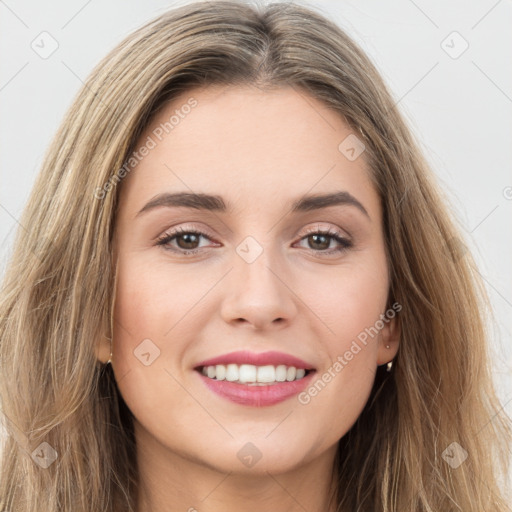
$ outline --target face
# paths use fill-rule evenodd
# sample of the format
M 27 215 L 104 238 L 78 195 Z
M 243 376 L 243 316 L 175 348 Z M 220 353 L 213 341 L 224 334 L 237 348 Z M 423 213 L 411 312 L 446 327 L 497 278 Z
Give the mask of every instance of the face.
M 353 133 L 339 115 L 305 93 L 289 87 L 266 92 L 250 87 L 208 87 L 189 91 L 161 110 L 137 143 L 138 164 L 122 181 L 115 239 L 117 282 L 112 363 L 119 389 L 135 418 L 137 442 L 169 457 L 176 456 L 224 472 L 272 472 L 288 470 L 334 452 L 338 441 L 358 418 L 369 396 L 377 367 L 389 361 L 396 354 L 398 338 L 395 315 L 386 310 L 389 286 L 380 202 L 362 154 Z M 307 198 L 333 194 L 331 200 L 317 201 Z

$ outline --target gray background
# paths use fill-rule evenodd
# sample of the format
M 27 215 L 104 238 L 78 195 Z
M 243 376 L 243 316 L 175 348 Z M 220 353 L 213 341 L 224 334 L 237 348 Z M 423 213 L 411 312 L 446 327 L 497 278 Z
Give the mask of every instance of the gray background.
M 311 1 L 310 5 L 315 6 L 345 29 L 368 53 L 384 77 L 424 150 L 466 231 L 464 241 L 476 257 L 496 314 L 496 323 L 492 326 L 492 349 L 498 393 L 508 413 L 512 416 L 512 235 L 512 175 L 511 171 L 512 51 L 512 5 L 510 0 L 452 1 L 401 0 Z M 188 2 L 118 0 L 28 1 L 0 0 L 0 224 L 0 271 L 2 275 L 21 212 L 48 144 L 66 109 L 94 65 L 123 38 L 146 21 L 171 7 Z M 48 51 L 52 44 L 59 45 L 54 53 L 44 59 L 32 47 Z

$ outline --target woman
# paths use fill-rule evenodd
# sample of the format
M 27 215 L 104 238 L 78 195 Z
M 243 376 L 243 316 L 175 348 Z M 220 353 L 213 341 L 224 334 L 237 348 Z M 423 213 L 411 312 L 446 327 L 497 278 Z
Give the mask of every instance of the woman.
M 63 511 L 260 510 L 363 511 L 510 511 L 498 479 L 507 469 L 510 427 L 492 388 L 484 325 L 485 294 L 472 259 L 417 146 L 372 63 L 346 34 L 318 13 L 292 3 L 256 7 L 237 2 L 209 1 L 189 4 L 167 12 L 132 34 L 100 63 L 74 101 L 48 153 L 25 212 L 1 297 L 1 399 L 8 437 L 3 448 L 0 490 L 3 511 Z

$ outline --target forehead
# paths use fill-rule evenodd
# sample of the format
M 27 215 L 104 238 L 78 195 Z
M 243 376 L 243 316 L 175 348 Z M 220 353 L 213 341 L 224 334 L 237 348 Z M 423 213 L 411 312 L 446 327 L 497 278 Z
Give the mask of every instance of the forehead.
M 349 159 L 343 151 L 347 137 L 354 137 L 354 133 L 339 114 L 300 89 L 289 87 L 265 90 L 249 86 L 211 86 L 186 91 L 162 107 L 138 140 L 135 151 L 139 151 L 138 163 L 122 184 L 122 202 L 132 210 L 143 206 L 142 202 L 163 192 L 188 192 L 221 195 L 227 198 L 235 211 L 245 207 L 248 201 L 258 203 L 262 209 L 271 204 L 276 207 L 288 198 L 335 191 L 345 191 L 364 198 L 370 209 L 375 209 L 378 199 L 370 178 L 363 152 L 358 158 Z

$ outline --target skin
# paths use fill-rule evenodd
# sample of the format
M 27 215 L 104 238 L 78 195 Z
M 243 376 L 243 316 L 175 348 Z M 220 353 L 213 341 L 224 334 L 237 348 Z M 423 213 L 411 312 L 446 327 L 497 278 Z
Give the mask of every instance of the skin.
M 386 323 L 314 398 L 305 405 L 293 397 L 273 406 L 255 407 L 235 404 L 209 391 L 193 368 L 199 361 L 241 349 L 259 352 L 278 350 L 311 362 L 321 378 L 363 330 L 374 325 L 386 309 L 389 286 L 380 200 L 368 174 L 364 154 L 351 162 L 337 147 L 352 131 L 339 115 L 302 91 L 287 87 L 266 92 L 250 86 L 210 87 L 185 92 L 159 112 L 139 141 L 140 148 L 151 135 L 158 143 L 121 183 L 114 252 L 118 274 L 112 364 L 121 394 L 134 415 L 140 478 L 139 512 L 246 510 L 316 511 L 335 510 L 328 507 L 328 492 L 338 440 L 351 428 L 368 400 L 377 367 L 393 359 L 398 349 L 399 329 L 396 318 Z M 235 207 L 232 213 L 210 212 L 181 207 L 161 207 L 136 215 L 157 194 L 180 191 L 221 195 Z M 352 205 L 339 205 L 303 213 L 290 213 L 291 202 L 307 194 L 347 191 L 363 204 L 370 218 Z M 192 97 L 199 103 L 160 142 L 151 133 Z M 165 248 L 154 241 L 178 227 L 193 228 L 207 235 L 196 239 L 176 238 Z M 248 235 L 255 239 L 263 251 L 251 264 L 241 258 L 235 249 Z M 133 353 L 144 339 L 150 339 L 161 354 L 147 367 Z M 339 244 L 332 238 L 315 242 L 310 235 L 325 228 L 353 241 L 353 247 L 335 254 Z M 250 441 L 262 455 L 251 468 L 241 463 L 236 453 Z M 108 360 L 109 347 L 101 344 L 97 356 L 103 361 Z M 169 250 L 197 248 L 200 253 L 188 256 Z

